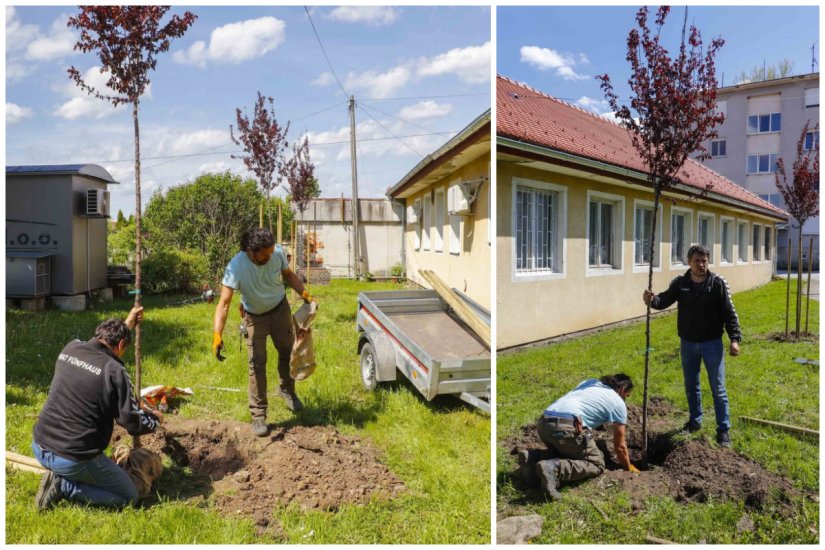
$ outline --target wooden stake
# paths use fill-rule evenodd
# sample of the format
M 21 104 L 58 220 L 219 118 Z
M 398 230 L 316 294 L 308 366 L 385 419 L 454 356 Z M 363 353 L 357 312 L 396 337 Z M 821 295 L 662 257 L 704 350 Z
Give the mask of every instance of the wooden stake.
M 264 210 L 263 199 L 260 204 L 259 215 L 259 227 L 262 228 L 264 227 Z
M 47 471 L 36 459 L 23 455 L 9 451 L 6 451 L 6 461 L 9 466 L 20 470 L 38 473 L 43 473 Z
M 419 269 L 419 273 L 447 303 L 464 323 L 465 323 L 481 338 L 489 349 L 491 349 L 491 329 L 477 317 L 473 311 L 432 271 Z
M 819 438 L 819 432 L 814 430 L 791 425 L 745 416 L 740 416 L 739 418 L 745 421 L 774 427 L 786 431 Z
M 283 242 L 282 227 L 282 205 L 279 201 L 278 205 L 277 224 L 277 243 L 281 246 Z
M 813 259 L 813 236 L 809 242 L 808 264 L 808 268 L 806 290 L 806 310 L 805 331 L 806 337 L 809 336 L 809 329 L 808 331 L 809 323 L 810 295 L 811 282 L 811 278 Z

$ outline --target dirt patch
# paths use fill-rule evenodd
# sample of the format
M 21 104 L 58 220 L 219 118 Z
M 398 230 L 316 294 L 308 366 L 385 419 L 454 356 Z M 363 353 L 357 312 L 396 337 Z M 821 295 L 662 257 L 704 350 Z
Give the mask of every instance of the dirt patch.
M 192 479 L 174 480 L 175 468 L 168 470 L 160 480 L 160 484 L 183 485 L 177 496 L 181 498 L 203 498 L 208 495 L 219 509 L 227 513 L 251 516 L 259 527 L 269 526 L 274 506 L 295 503 L 303 509 L 335 510 L 344 504 L 363 504 L 374 498 L 388 499 L 406 490 L 402 482 L 380 462 L 380 452 L 362 438 L 342 435 L 332 426 L 298 426 L 274 429 L 269 437 L 259 438 L 252 435 L 249 424 L 230 421 L 194 421 L 168 418 L 156 433 L 141 437 L 141 445 L 169 457 L 181 476 L 190 470 Z M 131 444 L 131 437 L 118 427 L 113 438 L 112 447 L 123 437 Z
M 790 331 L 786 337 L 785 332 L 775 332 L 756 336 L 757 339 L 762 339 L 775 342 L 788 343 L 797 343 L 804 342 L 815 343 L 819 342 L 819 336 L 815 333 L 810 333 L 808 334 L 802 333 L 798 339 L 794 331 Z
M 644 499 L 653 496 L 669 496 L 678 502 L 705 502 L 711 499 L 743 501 L 748 508 L 761 509 L 770 504 L 776 505 L 780 510 L 787 508 L 791 497 L 799 494 L 787 478 L 770 473 L 757 463 L 733 451 L 711 446 L 706 440 L 686 438 L 678 433 L 683 420 L 671 403 L 659 398 L 652 398 L 648 407 L 648 461 L 642 463 L 641 407 L 629 405 L 626 437 L 632 460 L 643 471 L 637 476 L 621 469 L 613 452 L 612 430 L 594 431 L 597 445 L 605 455 L 606 471 L 600 476 L 570 490 L 607 490 L 614 487 L 626 491 L 632 498 L 634 511 L 641 510 Z M 538 437 L 534 423 L 521 428 L 518 434 L 505 440 L 504 444 L 514 456 L 520 449 L 541 449 L 543 456 L 549 457 L 550 453 Z

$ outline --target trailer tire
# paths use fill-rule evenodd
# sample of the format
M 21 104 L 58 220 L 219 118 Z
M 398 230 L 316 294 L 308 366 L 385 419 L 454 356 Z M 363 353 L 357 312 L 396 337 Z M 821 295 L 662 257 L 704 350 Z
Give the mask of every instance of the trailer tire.
M 367 342 L 363 346 L 361 350 L 360 360 L 362 384 L 363 384 L 365 390 L 370 391 L 375 390 L 378 384 L 377 375 L 377 357 L 375 352 L 371 343 Z

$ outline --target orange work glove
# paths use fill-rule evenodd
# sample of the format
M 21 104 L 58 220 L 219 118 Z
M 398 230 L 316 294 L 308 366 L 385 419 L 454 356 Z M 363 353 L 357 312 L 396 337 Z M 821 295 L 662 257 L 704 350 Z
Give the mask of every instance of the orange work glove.
M 306 289 L 302 292 L 301 297 L 304 301 L 308 303 L 312 301 L 314 301 L 314 299 L 309 293 Z
M 633 465 L 631 463 L 628 471 L 632 473 L 636 473 L 637 474 L 641 472 Z
M 222 354 L 224 347 L 221 334 L 217 332 L 213 332 L 213 344 L 212 346 L 213 352 L 219 361 L 223 361 L 226 359 Z

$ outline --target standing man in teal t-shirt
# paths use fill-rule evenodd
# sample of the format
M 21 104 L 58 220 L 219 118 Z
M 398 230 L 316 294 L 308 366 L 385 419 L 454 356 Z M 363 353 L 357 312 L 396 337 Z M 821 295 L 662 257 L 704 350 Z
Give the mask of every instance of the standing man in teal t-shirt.
M 223 348 L 222 334 L 234 292 L 241 291 L 243 317 L 247 330 L 246 339 L 249 365 L 248 376 L 248 401 L 252 419 L 252 429 L 254 434 L 261 437 L 268 435 L 269 428 L 266 422 L 266 414 L 268 405 L 266 369 L 267 359 L 267 337 L 271 338 L 278 353 L 279 394 L 285 401 L 288 408 L 296 413 L 304 407 L 295 392 L 295 382 L 289 375 L 290 358 L 295 337 L 291 312 L 286 296 L 285 284 L 294 289 L 307 302 L 312 300 L 299 277 L 289 269 L 286 257 L 280 245 L 276 245 L 271 232 L 262 228 L 256 228 L 244 234 L 241 241 L 241 251 L 232 258 L 225 269 L 220 300 L 214 316 L 213 353 L 222 361 L 220 354 Z

